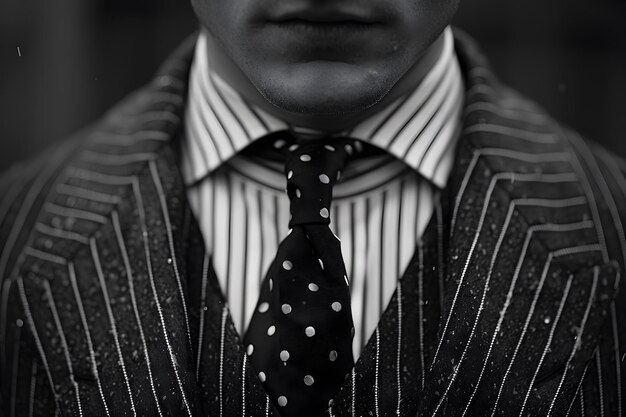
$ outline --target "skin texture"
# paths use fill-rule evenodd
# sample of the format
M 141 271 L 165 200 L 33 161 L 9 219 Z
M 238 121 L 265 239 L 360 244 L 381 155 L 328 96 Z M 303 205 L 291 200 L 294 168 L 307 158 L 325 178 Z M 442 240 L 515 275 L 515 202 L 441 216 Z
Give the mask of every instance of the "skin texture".
M 192 0 L 192 5 L 208 37 L 208 51 L 212 69 L 233 86 L 249 101 L 283 119 L 300 126 L 332 131 L 344 129 L 382 108 L 417 85 L 437 59 L 442 46 L 442 32 L 455 14 L 459 0 Z

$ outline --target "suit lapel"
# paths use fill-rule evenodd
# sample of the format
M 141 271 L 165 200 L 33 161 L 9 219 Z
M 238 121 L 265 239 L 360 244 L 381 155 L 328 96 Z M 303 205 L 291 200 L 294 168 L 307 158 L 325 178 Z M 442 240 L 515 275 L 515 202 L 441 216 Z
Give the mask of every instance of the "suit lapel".
M 191 45 L 187 44 L 164 67 L 153 83 L 118 106 L 88 134 L 73 160 L 60 175 L 25 250 L 26 256 L 17 284 L 27 320 L 61 409 L 92 415 L 117 415 L 144 412 L 151 415 L 201 415 L 200 397 L 196 381 L 196 360 L 198 332 L 188 297 L 190 289 L 189 270 L 202 262 L 202 258 L 189 260 L 191 224 L 183 186 L 172 141 L 179 131 L 185 95 Z
M 420 407 L 420 415 L 464 415 L 565 414 L 593 350 L 598 333 L 613 297 L 619 275 L 615 264 L 609 262 L 606 249 L 597 229 L 593 195 L 586 189 L 576 157 L 554 123 L 525 101 L 500 87 L 477 56 L 481 56 L 470 42 L 461 41 L 458 48 L 468 73 L 465 119 L 457 162 L 449 189 L 449 203 L 452 207 L 448 281 L 437 344 Z

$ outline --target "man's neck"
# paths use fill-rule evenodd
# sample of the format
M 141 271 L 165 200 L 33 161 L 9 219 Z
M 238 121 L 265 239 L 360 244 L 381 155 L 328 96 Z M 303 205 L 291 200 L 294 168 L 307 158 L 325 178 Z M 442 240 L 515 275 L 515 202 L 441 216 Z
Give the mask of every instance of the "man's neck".
M 264 98 L 245 75 L 207 31 L 207 49 L 211 70 L 236 90 L 245 100 L 284 121 L 294 126 L 332 132 L 339 132 L 349 129 L 370 116 L 380 111 L 397 99 L 415 89 L 421 82 L 435 64 L 442 52 L 444 43 L 444 33 L 442 33 L 423 55 L 381 100 L 363 112 L 347 114 L 325 114 L 313 115 L 290 112 L 275 106 Z

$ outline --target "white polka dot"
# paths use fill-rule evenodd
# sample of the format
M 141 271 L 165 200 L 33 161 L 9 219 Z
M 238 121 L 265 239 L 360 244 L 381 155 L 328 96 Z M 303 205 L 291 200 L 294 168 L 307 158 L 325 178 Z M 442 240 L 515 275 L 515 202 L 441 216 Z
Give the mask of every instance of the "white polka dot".
M 336 312 L 340 312 L 342 308 L 342 306 L 340 302 L 334 302 L 331 304 L 331 308 Z
M 304 377 L 304 381 L 305 385 L 310 386 L 314 384 L 314 378 L 310 375 L 305 375 Z
M 310 283 L 308 286 L 308 288 L 310 291 L 317 292 L 319 290 L 319 286 L 318 285 L 314 283 Z
M 274 146 L 276 149 L 280 149 L 286 145 L 286 141 L 281 139 L 278 140 L 274 142 Z
M 309 326 L 305 329 L 305 333 L 307 337 L 313 337 L 315 334 L 315 328 L 313 326 Z
M 299 145 L 295 144 L 293 146 L 292 144 L 289 148 L 288 147 L 289 151 L 294 151 L 298 149 L 299 147 Z
M 284 396 L 280 396 L 277 401 L 279 405 L 283 407 L 286 406 L 288 401 L 286 397 Z
M 335 148 L 334 147 L 329 145 L 325 145 L 325 149 L 327 149 L 329 151 L 334 152 L 335 150 Z
M 282 265 L 282 267 L 286 270 L 291 270 L 293 267 L 293 265 L 291 261 L 287 260 L 285 260 Z
M 306 154 L 304 154 L 300 156 L 300 160 L 303 162 L 307 162 L 311 161 L 311 159 L 310 155 Z
M 263 372 L 259 372 L 258 375 L 259 379 L 261 382 L 265 382 L 266 380 L 266 374 Z
M 318 176 L 321 183 L 325 184 L 329 184 L 330 180 L 330 179 L 326 174 L 322 174 Z
M 254 350 L 254 346 L 251 344 L 250 343 L 247 347 L 247 355 L 250 356 L 253 354 Z
M 297 198 L 301 198 L 302 194 L 300 189 L 296 189 L 295 194 Z
M 283 304 L 281 307 L 282 312 L 285 314 L 290 314 L 292 310 L 292 307 L 288 304 Z
M 284 362 L 288 361 L 290 357 L 290 355 L 288 351 L 286 350 L 282 350 L 280 353 L 280 359 Z
M 352 146 L 348 144 L 346 145 L 345 146 L 345 150 L 348 155 L 352 155 L 353 151 Z
M 287 174 L 287 179 L 291 179 L 293 176 L 293 172 L 291 169 Z
M 335 350 L 331 350 L 329 354 L 329 360 L 332 362 L 336 361 L 338 356 L 338 354 Z
M 271 326 L 267 329 L 267 335 L 270 336 L 274 335 L 276 330 L 276 327 L 273 325 Z
M 269 281 L 269 290 L 272 291 L 273 289 L 273 279 L 270 278 Z
M 325 219 L 329 217 L 329 212 L 327 208 L 322 208 L 320 211 L 320 216 Z
M 324 264 L 322 260 L 320 259 L 318 259 L 318 261 L 322 270 L 324 270 Z
M 269 309 L 269 304 L 266 302 L 264 302 L 259 305 L 258 310 L 260 313 L 264 313 L 268 311 Z

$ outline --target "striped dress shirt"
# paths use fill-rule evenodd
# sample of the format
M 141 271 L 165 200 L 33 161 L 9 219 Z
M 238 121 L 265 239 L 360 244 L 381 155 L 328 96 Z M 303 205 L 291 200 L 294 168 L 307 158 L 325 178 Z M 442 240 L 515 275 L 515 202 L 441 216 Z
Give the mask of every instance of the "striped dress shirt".
M 459 131 L 464 94 L 462 75 L 454 49 L 452 32 L 448 27 L 445 32 L 444 48 L 435 64 L 420 84 L 411 92 L 347 131 L 341 133 L 375 146 L 384 152 L 379 155 L 360 158 L 351 162 L 334 188 L 330 227 L 341 240 L 346 269 L 351 281 L 351 305 L 355 329 L 354 352 L 357 357 L 377 326 L 380 317 L 392 296 L 437 205 L 438 193 L 446 184 L 452 165 Z M 270 133 L 287 130 L 306 135 L 312 132 L 291 125 L 250 104 L 212 70 L 207 56 L 206 35 L 201 34 L 197 43 L 191 74 L 182 153 L 182 169 L 192 210 L 197 218 L 214 268 L 238 331 L 243 335 L 258 300 L 260 286 L 282 240 L 288 232 L 289 201 L 284 192 L 286 182 L 281 164 L 246 154 L 244 148 Z

